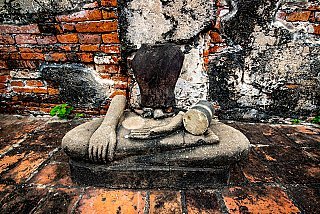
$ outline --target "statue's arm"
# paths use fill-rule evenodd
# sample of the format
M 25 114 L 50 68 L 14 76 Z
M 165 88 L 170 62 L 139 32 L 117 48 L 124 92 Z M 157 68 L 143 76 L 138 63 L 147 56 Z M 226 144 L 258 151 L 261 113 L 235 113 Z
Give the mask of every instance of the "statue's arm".
M 116 128 L 122 115 L 125 109 L 126 103 L 126 97 L 123 95 L 116 95 L 112 100 L 110 104 L 109 108 L 101 125 L 102 127 L 109 126 L 115 128 Z
M 103 162 L 112 161 L 114 156 L 116 145 L 116 129 L 122 115 L 125 109 L 126 101 L 126 97 L 123 95 L 116 95 L 112 100 L 110 104 L 109 108 L 101 125 L 94 133 L 90 139 L 88 151 L 90 160 L 94 162 Z
M 138 139 L 142 140 L 149 139 L 157 138 L 167 134 L 171 134 L 171 133 L 180 129 L 183 125 L 183 118 L 184 112 L 180 112 L 167 124 L 162 126 L 156 127 L 149 129 L 143 129 L 131 130 L 129 135 L 128 136 L 129 138 L 134 139 Z
M 182 124 L 184 112 L 180 111 L 169 123 L 163 126 L 153 128 L 150 130 L 151 134 L 156 134 L 156 135 L 168 133 L 171 133 L 175 131 L 180 129 L 182 127 L 183 123 Z

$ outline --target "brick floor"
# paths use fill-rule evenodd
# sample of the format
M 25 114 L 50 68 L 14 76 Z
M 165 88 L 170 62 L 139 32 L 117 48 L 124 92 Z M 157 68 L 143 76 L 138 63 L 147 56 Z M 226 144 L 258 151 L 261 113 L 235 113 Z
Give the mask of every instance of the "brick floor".
M 247 213 L 320 213 L 320 128 L 315 126 L 258 124 L 233 122 L 229 122 L 230 125 L 242 131 L 249 139 L 252 145 L 248 161 L 233 167 L 230 174 L 228 184 L 210 189 L 184 190 L 120 190 L 81 186 L 73 182 L 70 176 L 67 156 L 61 151 L 60 144 L 62 138 L 67 131 L 84 122 L 84 119 L 69 121 L 54 121 L 50 119 L 4 115 L 0 115 L 0 213 L 122 213 Z

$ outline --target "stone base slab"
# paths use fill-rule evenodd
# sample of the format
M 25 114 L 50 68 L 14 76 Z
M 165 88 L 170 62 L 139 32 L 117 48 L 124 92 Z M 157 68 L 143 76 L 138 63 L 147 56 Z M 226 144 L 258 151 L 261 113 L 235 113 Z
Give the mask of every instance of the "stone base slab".
M 229 176 L 229 166 L 218 166 L 214 168 L 197 168 L 187 167 L 165 166 L 119 166 L 117 167 L 88 163 L 70 160 L 70 168 L 73 181 L 83 185 L 98 186 L 109 188 L 121 189 L 125 188 L 132 189 L 188 189 L 210 188 L 226 184 Z

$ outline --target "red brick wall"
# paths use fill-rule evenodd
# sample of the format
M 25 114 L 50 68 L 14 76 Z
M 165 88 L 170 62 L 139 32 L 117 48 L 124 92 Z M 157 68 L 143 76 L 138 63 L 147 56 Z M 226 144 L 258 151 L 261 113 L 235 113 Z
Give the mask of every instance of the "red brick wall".
M 85 5 L 82 11 L 71 14 L 57 16 L 50 20 L 44 20 L 44 22 L 27 25 L 15 26 L 17 25 L 0 25 L 0 92 L 2 96 L 0 112 L 16 113 L 43 112 L 49 112 L 51 107 L 64 101 L 59 99 L 59 91 L 58 87 L 42 79 L 37 72 L 40 64 L 44 62 L 71 63 L 82 63 L 97 70 L 101 77 L 116 80 L 115 89 L 126 90 L 127 84 L 127 77 L 120 68 L 119 63 L 121 60 L 118 24 L 117 0 L 104 0 Z M 112 58 L 108 64 L 102 64 L 94 60 L 94 56 L 98 54 L 105 54 L 102 56 L 111 56 Z M 96 109 L 79 109 L 79 111 L 85 111 L 97 114 L 104 113 L 104 110 Z
M 309 5 L 306 3 L 295 4 L 293 3 L 292 2 L 292 7 L 296 5 L 296 8 L 292 10 L 290 6 L 291 6 L 289 3 L 286 8 L 282 8 L 285 10 L 279 10 L 277 14 L 278 18 L 284 20 L 293 24 L 296 24 L 300 22 L 307 23 L 307 29 L 308 33 L 316 35 L 320 35 L 320 3 L 316 1 L 309 1 L 311 2 L 315 2 Z

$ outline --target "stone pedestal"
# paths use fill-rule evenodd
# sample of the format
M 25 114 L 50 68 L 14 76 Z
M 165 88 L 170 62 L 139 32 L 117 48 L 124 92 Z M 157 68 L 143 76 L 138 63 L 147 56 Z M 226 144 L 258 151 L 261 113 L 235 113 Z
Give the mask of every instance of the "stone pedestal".
M 212 187 L 227 183 L 229 175 L 229 166 L 219 166 L 208 168 L 203 167 L 199 168 L 195 167 L 162 166 L 149 166 L 145 165 L 125 166 L 120 165 L 118 166 L 113 166 L 94 164 L 78 161 L 70 160 L 70 168 L 73 181 L 83 185 L 98 186 L 109 188 L 150 189 L 156 188 L 169 189 L 212 188 Z

